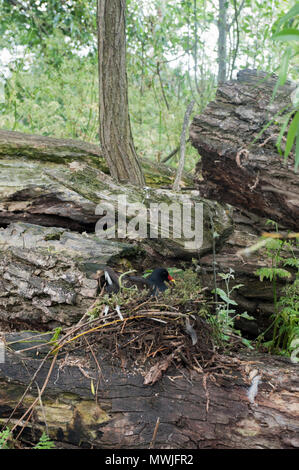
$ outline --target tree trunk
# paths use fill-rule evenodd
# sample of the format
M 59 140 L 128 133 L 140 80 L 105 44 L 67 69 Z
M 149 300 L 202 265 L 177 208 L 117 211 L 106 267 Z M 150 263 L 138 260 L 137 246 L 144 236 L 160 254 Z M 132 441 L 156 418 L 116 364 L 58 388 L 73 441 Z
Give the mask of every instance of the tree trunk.
M 135 149 L 132 136 L 128 106 L 128 92 L 126 68 L 126 47 L 125 14 L 126 0 L 98 0 L 98 53 L 99 75 L 99 103 L 100 125 L 100 138 L 103 152 L 112 176 L 119 182 L 130 182 L 138 186 L 144 186 L 145 182 Z
M 219 5 L 218 28 L 218 83 L 225 81 L 226 77 L 227 59 L 226 45 L 227 27 L 227 0 L 219 0 Z

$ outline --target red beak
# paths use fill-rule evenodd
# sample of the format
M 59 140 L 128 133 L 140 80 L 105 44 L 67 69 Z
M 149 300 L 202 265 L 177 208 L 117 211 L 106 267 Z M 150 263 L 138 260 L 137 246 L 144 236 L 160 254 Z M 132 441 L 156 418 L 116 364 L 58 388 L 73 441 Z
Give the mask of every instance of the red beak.
M 168 281 L 171 282 L 175 283 L 176 282 L 174 278 L 172 276 L 168 275 Z

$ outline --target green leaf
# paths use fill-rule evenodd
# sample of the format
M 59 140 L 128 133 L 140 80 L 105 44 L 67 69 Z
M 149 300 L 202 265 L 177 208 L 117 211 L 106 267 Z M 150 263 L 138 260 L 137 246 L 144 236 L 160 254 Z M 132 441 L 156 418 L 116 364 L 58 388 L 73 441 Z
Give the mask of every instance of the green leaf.
M 49 436 L 44 432 L 43 432 L 38 443 L 34 446 L 34 449 L 51 449 L 55 448 L 55 446 L 54 442 L 50 440 Z
M 299 111 L 297 111 L 290 125 L 287 137 L 287 140 L 285 150 L 285 156 L 284 154 L 285 159 L 287 158 L 291 150 L 296 136 L 297 136 L 299 128 Z
M 296 144 L 295 161 L 295 171 L 297 171 L 299 164 L 299 135 L 297 134 L 296 140 Z
M 245 312 L 239 315 L 239 316 L 246 319 L 251 320 L 255 320 L 255 319 L 254 317 L 247 314 L 247 312 Z
M 279 153 L 282 154 L 281 147 L 281 141 L 283 136 L 285 132 L 291 117 L 293 115 L 294 111 L 291 111 L 291 112 L 287 114 L 284 122 L 282 126 L 278 137 L 276 142 L 276 146 Z
M 220 296 L 222 300 L 228 304 L 237 305 L 237 303 L 233 300 L 228 297 L 226 293 L 222 289 L 218 288 L 216 289 L 216 293 Z
M 3 449 L 8 449 L 9 447 L 7 441 L 12 438 L 12 435 L 10 430 L 8 427 L 0 431 L 0 450 Z
M 298 30 L 294 28 L 287 28 L 285 29 L 284 29 L 278 33 L 274 34 L 271 39 L 277 41 L 286 42 L 296 40 L 294 41 L 299 41 L 299 30 Z
M 280 66 L 279 74 L 279 78 L 278 82 L 281 86 L 285 84 L 287 77 L 289 61 L 292 54 L 292 48 L 290 47 L 288 47 L 285 51 L 282 58 Z
M 238 289 L 244 286 L 244 284 L 238 284 L 234 286 L 233 286 L 232 290 Z
M 291 19 L 299 15 L 299 3 L 295 5 L 280 19 L 280 20 L 278 23 L 278 27 L 279 27 L 284 23 L 290 19 Z
M 251 341 L 244 338 L 242 338 L 242 343 L 245 345 L 250 349 L 254 349 L 255 348 L 251 345 Z

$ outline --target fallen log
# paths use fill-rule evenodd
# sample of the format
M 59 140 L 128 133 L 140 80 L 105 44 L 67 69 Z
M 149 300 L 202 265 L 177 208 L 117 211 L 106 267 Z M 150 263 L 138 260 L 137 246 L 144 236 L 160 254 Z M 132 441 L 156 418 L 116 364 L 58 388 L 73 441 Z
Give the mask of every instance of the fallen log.
M 155 449 L 196 449 L 237 448 L 290 449 L 299 447 L 298 421 L 299 417 L 299 384 L 297 366 L 287 359 L 279 357 L 239 354 L 232 356 L 217 356 L 217 362 L 201 372 L 179 367 L 170 367 L 159 381 L 150 386 L 145 385 L 146 366 L 126 369 L 110 364 L 107 354 L 93 345 L 93 353 L 83 354 L 58 357 L 49 376 L 51 361 L 34 358 L 30 351 L 16 354 L 13 349 L 19 349 L 19 344 L 12 342 L 15 338 L 10 334 L 6 334 L 5 341 L 10 344 L 10 350 L 5 352 L 5 360 L 0 366 L 0 421 L 3 426 L 14 426 L 17 433 L 24 427 L 23 437 L 30 436 L 31 442 L 38 439 L 47 426 L 49 436 L 60 447 L 71 445 L 85 448 L 118 449 L 136 449 L 149 448 L 156 428 Z M 46 382 L 44 395 L 37 401 L 30 419 L 26 421 L 24 415 Z M 24 391 L 31 382 L 30 388 L 21 401 Z
M 80 167 L 80 163 L 84 163 L 97 168 L 106 174 L 109 174 L 109 168 L 102 154 L 100 145 L 72 139 L 61 139 L 18 132 L 5 130 L 0 130 L 0 169 L 4 170 L 7 165 L 13 166 L 11 159 L 18 158 L 24 169 L 25 175 L 31 169 L 30 164 L 42 163 L 46 166 L 50 164 L 67 165 L 76 162 L 74 166 L 74 171 Z M 158 186 L 162 184 L 172 184 L 175 177 L 175 170 L 165 165 L 154 162 L 146 158 L 141 158 L 141 163 L 145 176 L 146 184 L 153 186 Z M 186 184 L 193 184 L 193 177 L 185 172 L 183 178 Z M 13 176 L 13 167 L 10 174 Z M 37 169 L 41 171 L 40 164 Z
M 198 165 L 196 174 L 199 182 L 201 195 L 206 198 L 227 203 L 237 208 L 277 222 L 283 227 L 297 231 L 299 226 L 299 177 L 294 171 L 294 152 L 285 163 L 276 148 L 276 141 L 280 131 L 279 125 L 291 107 L 291 95 L 297 85 L 288 83 L 278 88 L 274 101 L 272 95 L 277 79 L 262 72 L 243 70 L 238 73 L 237 79 L 221 84 L 217 92 L 215 101 L 211 102 L 200 116 L 195 117 L 190 127 L 190 140 L 201 156 L 201 161 Z

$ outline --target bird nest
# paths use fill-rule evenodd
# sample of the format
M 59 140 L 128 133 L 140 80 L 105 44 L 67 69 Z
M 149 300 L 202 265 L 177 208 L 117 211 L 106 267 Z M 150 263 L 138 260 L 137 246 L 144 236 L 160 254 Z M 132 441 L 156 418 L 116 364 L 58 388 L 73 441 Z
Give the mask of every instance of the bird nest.
M 201 371 L 213 363 L 214 356 L 213 328 L 205 318 L 206 309 L 205 302 L 197 277 L 194 273 L 187 273 L 184 278 L 177 281 L 176 287 L 160 294 L 156 297 L 149 295 L 148 291 L 136 291 L 132 289 L 125 289 L 116 294 L 108 295 L 102 292 L 77 325 L 66 336 L 59 349 L 63 346 L 68 349 L 72 346 L 96 345 L 101 354 L 102 359 L 112 364 L 133 370 L 144 371 L 145 383 L 151 384 L 157 381 L 170 365 L 183 366 Z

